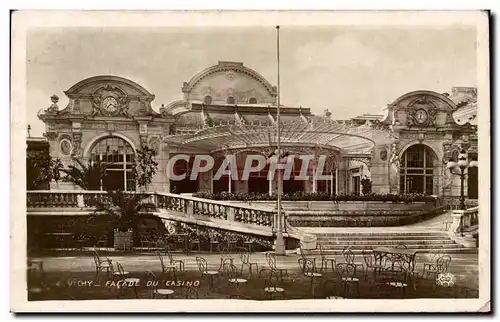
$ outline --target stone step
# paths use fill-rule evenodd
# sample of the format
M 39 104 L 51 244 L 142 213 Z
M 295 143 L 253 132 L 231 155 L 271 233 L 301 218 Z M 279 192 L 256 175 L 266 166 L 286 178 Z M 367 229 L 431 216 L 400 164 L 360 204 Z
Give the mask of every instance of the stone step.
M 349 244 L 338 244 L 336 245 L 332 245 L 324 246 L 324 250 L 342 250 L 348 247 L 352 248 L 350 249 L 368 250 L 379 247 L 386 247 L 393 248 L 395 245 L 387 244 L 374 245 L 368 244 L 359 244 L 355 245 Z M 408 249 L 428 249 L 451 248 L 461 248 L 464 246 L 454 243 L 452 244 L 433 244 L 429 245 L 415 244 L 406 244 Z
M 342 244 L 343 245 L 361 245 L 365 244 L 374 245 L 391 245 L 406 244 L 430 245 L 451 244 L 455 242 L 449 239 L 435 240 L 414 240 L 398 239 L 396 240 L 338 240 L 318 241 L 318 243 L 324 247 L 334 246 Z
M 375 232 L 366 232 L 352 231 L 354 232 L 324 233 L 311 233 L 319 238 L 321 237 L 325 237 L 329 238 L 334 237 L 351 237 L 358 236 L 362 237 L 373 236 L 383 236 L 387 237 L 396 236 L 422 236 L 443 237 L 447 237 L 449 233 L 445 232 L 413 232 L 409 231 L 393 232 L 385 232 L 381 231 Z
M 418 254 L 431 254 L 439 252 L 440 253 L 454 254 L 458 253 L 471 254 L 478 254 L 478 248 L 467 248 L 461 247 L 459 248 L 448 248 L 418 249 Z M 326 255 L 343 255 L 343 250 L 325 250 L 324 253 Z M 320 256 L 319 250 L 309 250 L 305 253 L 308 255 Z M 352 252 L 356 255 L 362 255 L 362 249 L 352 249 Z M 372 251 L 367 249 L 364 251 Z
M 317 237 L 317 240 L 323 242 L 323 241 L 338 240 L 353 240 L 351 241 L 360 240 L 396 240 L 396 239 L 400 240 L 404 239 L 405 240 L 427 240 L 431 241 L 436 240 L 447 240 L 450 238 L 446 236 L 427 236 L 423 235 L 413 236 L 403 236 L 399 235 L 395 236 L 380 235 L 366 236 L 358 236 L 360 235 L 352 236 L 341 236 L 323 236 Z

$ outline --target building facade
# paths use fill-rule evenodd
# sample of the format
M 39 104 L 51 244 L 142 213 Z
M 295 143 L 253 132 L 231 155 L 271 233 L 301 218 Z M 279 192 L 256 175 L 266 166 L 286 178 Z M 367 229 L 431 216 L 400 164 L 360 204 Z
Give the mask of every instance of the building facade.
M 145 145 L 154 149 L 160 166 L 148 190 L 181 193 L 206 192 L 277 193 L 277 177 L 268 181 L 268 166 L 251 174 L 248 180 L 240 179 L 248 155 L 261 155 L 267 158 L 277 149 L 277 88 L 255 71 L 239 62 L 220 62 L 198 73 L 181 87 L 184 98 L 162 106 L 157 110 L 152 107 L 155 96 L 140 85 L 130 80 L 115 76 L 97 76 L 80 81 L 64 92 L 69 99 L 68 105 L 60 110 L 57 96 L 51 96 L 52 105 L 38 115 L 46 126 L 45 137 L 52 157 L 60 159 L 65 166 L 74 164 L 75 157 L 84 161 L 99 160 L 106 162 L 108 175 L 103 183 L 103 189 L 136 190 L 132 171 L 137 149 Z M 468 151 L 469 158 L 477 158 L 477 138 L 474 120 L 477 109 L 475 88 L 454 88 L 451 94 L 441 94 L 430 91 L 416 91 L 404 94 L 388 105 L 384 115 L 365 115 L 349 120 L 335 120 L 327 109 L 323 115 L 313 115 L 309 108 L 280 106 L 281 132 L 280 138 L 282 149 L 292 156 L 313 155 L 306 166 L 309 180 L 294 180 L 300 173 L 303 161 L 297 158 L 292 160 L 291 178 L 283 183 L 283 192 L 322 192 L 332 194 L 360 194 L 362 177 L 368 176 L 372 181 L 373 193 L 423 193 L 448 196 L 459 194 L 460 182 L 446 168 L 446 163 L 455 158 L 462 149 Z M 171 181 L 167 172 L 168 161 L 180 154 L 189 155 L 188 159 L 176 161 L 173 171 L 178 174 L 191 174 L 195 155 L 202 154 L 213 156 L 216 169 L 198 174 L 194 180 Z M 237 177 L 229 171 L 216 181 L 214 173 L 226 156 L 234 156 L 238 170 Z M 469 175 L 467 190 L 470 196 L 477 195 L 477 171 Z M 52 183 L 52 189 L 76 189 L 67 182 Z M 326 156 L 325 165 L 319 167 L 320 156 Z M 323 169 L 322 178 L 317 178 L 318 167 Z

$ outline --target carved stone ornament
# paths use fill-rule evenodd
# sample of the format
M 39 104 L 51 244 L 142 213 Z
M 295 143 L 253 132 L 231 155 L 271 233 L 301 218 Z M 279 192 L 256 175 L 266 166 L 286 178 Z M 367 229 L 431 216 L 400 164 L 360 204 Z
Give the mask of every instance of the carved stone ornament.
M 417 99 L 411 102 L 408 106 L 408 114 L 407 125 L 411 127 L 412 126 L 425 127 L 436 127 L 436 116 L 438 111 L 432 100 L 425 96 Z
M 382 161 L 386 161 L 388 157 L 388 153 L 386 149 L 384 149 L 380 151 L 380 158 Z
M 226 75 L 227 79 L 231 81 L 234 81 L 236 77 L 234 72 L 233 71 L 229 71 Z
M 128 117 L 130 116 L 128 111 L 129 105 L 129 100 L 126 93 L 120 88 L 116 86 L 109 85 L 102 87 L 95 91 L 92 97 L 92 103 L 93 109 L 92 116 L 100 115 L 105 116 L 123 116 Z
M 140 135 L 141 146 L 147 146 L 148 142 L 148 136 L 146 135 Z
M 82 139 L 82 133 L 80 132 L 73 132 L 73 148 L 71 152 L 71 156 L 77 158 L 81 157 L 82 155 L 81 143 Z
M 70 140 L 66 138 L 64 138 L 60 140 L 60 142 L 59 146 L 61 154 L 65 156 L 70 155 L 71 152 L 73 148 Z

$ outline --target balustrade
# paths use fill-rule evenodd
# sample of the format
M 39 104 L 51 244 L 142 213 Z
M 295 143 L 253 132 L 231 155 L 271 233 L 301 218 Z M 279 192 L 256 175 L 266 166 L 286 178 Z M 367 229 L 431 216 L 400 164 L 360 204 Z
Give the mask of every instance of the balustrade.
M 454 234 L 459 235 L 463 235 L 464 231 L 471 227 L 479 224 L 478 219 L 478 207 L 474 207 L 466 210 L 452 210 L 452 216 L 453 222 L 449 230 Z
M 31 192 L 33 191 L 27 191 L 27 208 L 48 208 L 52 207 L 57 208 L 73 208 L 78 206 L 78 193 L 72 192 L 63 192 L 41 191 Z
M 178 195 L 167 193 L 146 193 L 151 196 L 149 201 L 156 205 L 158 209 L 162 209 L 180 212 L 189 215 L 194 215 L 210 217 L 212 218 L 261 226 L 272 226 L 275 215 L 275 210 L 267 209 L 258 209 L 245 205 L 237 205 L 222 201 L 208 200 L 195 197 Z M 106 196 L 106 191 L 80 191 L 27 191 L 27 208 L 93 208 L 98 200 L 102 201 Z

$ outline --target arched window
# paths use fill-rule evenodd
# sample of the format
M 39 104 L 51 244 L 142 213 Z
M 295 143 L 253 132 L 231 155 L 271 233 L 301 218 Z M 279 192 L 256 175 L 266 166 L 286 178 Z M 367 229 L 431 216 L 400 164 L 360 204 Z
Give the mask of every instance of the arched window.
M 204 97 L 204 104 L 209 105 L 212 103 L 212 97 L 208 95 Z
M 230 95 L 227 99 L 227 104 L 235 104 L 235 98 L 231 96 Z
M 135 190 L 135 179 L 133 173 L 133 168 L 135 164 L 135 153 L 131 145 L 121 138 L 111 136 L 102 139 L 95 144 L 91 151 L 91 159 L 95 161 L 99 160 L 104 163 L 106 167 L 106 171 L 104 179 L 102 181 L 102 188 L 105 190 L 126 190 L 131 191 Z
M 253 97 L 249 99 L 249 104 L 257 104 L 257 99 L 254 97 Z
M 435 156 L 433 151 L 427 146 L 421 144 L 417 144 L 408 148 L 403 154 L 400 163 L 400 192 L 405 194 L 408 193 L 418 193 L 433 194 L 434 190 L 434 164 Z

